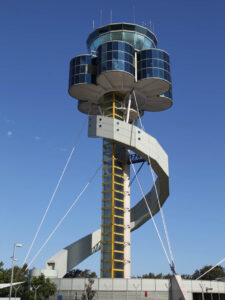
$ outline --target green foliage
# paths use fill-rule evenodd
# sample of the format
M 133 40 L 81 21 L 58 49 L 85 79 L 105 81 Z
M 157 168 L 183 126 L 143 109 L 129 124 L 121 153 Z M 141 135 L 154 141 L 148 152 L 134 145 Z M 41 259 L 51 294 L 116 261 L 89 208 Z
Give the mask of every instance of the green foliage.
M 156 279 L 170 279 L 172 275 L 170 274 L 163 275 L 162 273 L 156 274 L 149 272 L 151 273 L 145 274 L 140 278 Z
M 97 274 L 94 272 L 89 271 L 91 270 L 85 269 L 84 271 L 77 269 L 75 269 L 70 271 L 63 277 L 66 278 L 97 278 Z
M 37 290 L 37 300 L 40 299 L 48 299 L 49 297 L 50 296 L 55 294 L 56 290 L 56 285 L 49 280 L 51 279 L 45 277 L 42 273 L 41 275 L 37 277 L 33 277 L 30 283 L 30 285 L 34 294 L 35 288 L 39 287 Z M 33 297 L 33 294 L 29 296 Z
M 225 270 L 223 267 L 219 266 L 218 266 L 201 278 L 201 280 L 214 280 L 218 278 L 225 277 Z M 204 266 L 204 267 L 200 269 L 195 271 L 192 275 L 186 274 L 181 275 L 183 279 L 187 279 L 192 280 L 196 279 L 210 269 L 213 266 Z M 151 273 L 145 274 L 141 277 L 144 278 L 163 279 L 170 279 L 172 275 L 171 274 L 163 275 L 162 273 L 155 275 L 156 274 L 149 272 Z
M 44 278 L 46 277 L 42 274 L 38 277 L 33 277 L 29 285 L 29 278 L 28 274 L 27 265 L 25 265 L 21 268 L 17 266 L 14 267 L 14 271 L 13 282 L 25 282 L 19 286 L 16 286 L 16 288 L 19 287 L 16 294 L 17 297 L 21 297 L 22 300 L 34 300 L 35 296 L 34 289 L 34 287 L 40 286 L 38 290 L 37 291 L 37 300 L 41 299 L 39 300 L 47 299 L 56 292 L 56 285 L 49 280 L 49 278 Z M 10 283 L 11 279 L 11 268 L 7 269 L 4 269 L 3 266 L 4 266 L 3 262 L 0 262 L 0 283 Z M 9 295 L 9 288 L 5 288 L 0 290 L 0 297 L 8 297 Z M 12 297 L 16 296 L 15 295 L 15 288 L 13 288 L 12 293 Z
M 94 279 L 90 278 L 89 277 L 88 282 L 89 283 L 85 284 L 85 290 L 83 294 L 82 295 L 81 300 L 92 300 L 94 298 L 96 291 L 94 291 L 92 290 L 92 286 L 94 282 Z
M 219 266 L 217 266 L 211 271 L 202 277 L 201 280 L 215 280 L 217 278 L 225 277 L 225 269 L 223 267 Z M 205 266 L 199 270 L 196 270 L 192 276 L 192 279 L 196 279 L 207 271 L 211 268 L 213 267 L 211 266 Z
M 155 278 L 155 274 L 150 272 L 150 273 L 142 275 L 142 278 L 151 278 L 151 279 Z
M 187 274 L 183 274 L 180 276 L 184 279 L 188 279 L 191 280 L 192 279 L 192 275 Z
M 28 270 L 26 270 L 27 266 L 28 265 L 25 265 L 21 268 L 17 266 L 14 267 L 14 271 L 13 282 L 25 282 L 25 283 L 20 285 L 20 287 L 17 291 L 16 295 L 19 297 L 23 297 L 22 296 L 27 288 L 28 288 L 27 281 L 28 283 Z M 4 269 L 3 266 L 4 266 L 3 262 L 0 262 L 0 283 L 9 283 L 11 280 L 11 268 L 7 269 Z M 5 297 L 9 296 L 9 288 L 5 288 L 0 290 L 0 297 Z M 13 288 L 12 292 L 12 296 L 15 296 L 15 288 L 18 288 L 18 286 L 17 286 Z

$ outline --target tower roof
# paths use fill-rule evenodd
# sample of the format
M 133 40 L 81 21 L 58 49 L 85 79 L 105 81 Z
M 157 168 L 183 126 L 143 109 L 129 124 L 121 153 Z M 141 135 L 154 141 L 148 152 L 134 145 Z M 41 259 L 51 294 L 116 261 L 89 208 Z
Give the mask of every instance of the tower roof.
M 87 39 L 87 46 L 89 51 L 97 51 L 98 46 L 107 41 L 118 40 L 124 41 L 129 43 L 137 50 L 142 50 L 157 47 L 157 39 L 155 35 L 152 31 L 145 27 L 136 24 L 128 23 L 112 23 L 114 24 L 109 24 L 98 28 L 91 32 Z

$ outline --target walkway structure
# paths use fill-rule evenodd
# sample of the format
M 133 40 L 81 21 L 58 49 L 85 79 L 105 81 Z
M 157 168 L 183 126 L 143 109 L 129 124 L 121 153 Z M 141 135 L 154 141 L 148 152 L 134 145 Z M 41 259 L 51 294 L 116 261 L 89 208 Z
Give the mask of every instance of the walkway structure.
M 76 56 L 70 61 L 69 94 L 78 100 L 78 108 L 80 112 L 89 115 L 88 137 L 103 138 L 102 182 L 102 199 L 101 228 L 93 233 L 85 237 L 62 250 L 47 261 L 47 268 L 57 270 L 59 278 L 93 253 L 101 249 L 101 277 L 110 278 L 130 278 L 130 267 L 131 263 L 130 252 L 130 232 L 138 228 L 157 213 L 166 200 L 169 194 L 169 183 L 168 158 L 166 153 L 155 139 L 138 126 L 137 120 L 147 111 L 161 111 L 169 108 L 172 104 L 170 67 L 168 54 L 163 50 L 158 49 L 156 36 L 149 29 L 135 24 L 119 23 L 104 26 L 93 31 L 86 40 L 89 54 Z M 147 160 L 158 177 L 150 191 L 134 207 L 130 209 L 130 164 Z M 138 159 L 134 160 L 131 151 L 135 153 Z

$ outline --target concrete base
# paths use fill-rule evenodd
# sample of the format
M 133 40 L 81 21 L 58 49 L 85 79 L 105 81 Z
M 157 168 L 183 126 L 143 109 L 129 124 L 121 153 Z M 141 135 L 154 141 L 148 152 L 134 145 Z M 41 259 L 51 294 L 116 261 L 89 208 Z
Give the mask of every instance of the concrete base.
M 96 293 L 94 300 L 148 300 L 175 300 L 183 299 L 188 300 L 201 299 L 202 291 L 204 287 L 205 299 L 225 299 L 225 282 L 193 280 L 181 280 L 181 276 L 174 276 L 171 280 L 163 279 L 146 279 L 142 278 L 120 279 L 113 279 L 95 278 L 92 288 Z M 57 295 L 62 295 L 63 300 L 79 299 L 84 292 L 85 288 L 85 283 L 88 283 L 88 279 L 80 278 L 66 278 L 62 279 L 51 279 L 57 286 L 57 292 L 55 296 L 52 297 L 48 300 L 57 300 Z
M 8 297 L 0 297 L 0 300 L 10 300 L 10 298 Z M 15 300 L 20 300 L 21 298 L 20 297 L 16 297 L 16 299 L 13 295 L 12 299 Z
M 186 290 L 185 290 L 184 286 L 183 281 L 180 275 L 175 275 L 171 278 L 170 283 L 170 299 L 173 300 L 186 300 L 188 299 Z

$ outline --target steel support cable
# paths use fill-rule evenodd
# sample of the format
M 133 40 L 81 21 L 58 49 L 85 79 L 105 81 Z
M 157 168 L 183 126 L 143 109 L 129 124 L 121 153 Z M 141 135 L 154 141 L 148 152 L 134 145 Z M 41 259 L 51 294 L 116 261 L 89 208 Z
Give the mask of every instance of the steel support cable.
M 197 280 L 198 280 L 211 271 L 218 266 L 222 264 L 225 260 L 225 258 L 220 261 L 214 266 L 207 271 L 196 279 Z
M 139 167 L 136 173 L 138 174 L 142 168 L 145 162 L 142 162 L 141 166 Z M 136 177 L 134 176 L 130 182 L 129 186 L 131 186 L 133 183 Z
M 165 247 L 162 239 L 157 226 L 150 208 L 147 201 L 141 184 L 138 176 L 134 166 L 130 158 L 130 162 L 134 173 L 140 189 L 146 205 L 152 220 L 159 239 L 161 244 L 167 260 L 170 266 L 171 266 L 171 263 Z M 129 149 L 128 152 L 130 153 Z
M 80 193 L 75 199 L 71 206 L 70 207 L 67 211 L 66 213 L 60 220 L 57 224 L 53 231 L 51 233 L 34 256 L 31 261 L 28 265 L 26 269 L 27 270 L 32 264 L 41 252 L 53 235 L 60 226 L 64 220 L 67 216 L 78 201 L 87 188 L 93 180 L 102 166 L 101 164 L 96 170 L 92 176 L 91 176 L 89 180 Z
M 155 178 L 151 164 L 151 159 L 149 155 L 148 156 L 148 160 L 151 173 L 153 181 L 154 188 L 155 190 L 158 203 L 162 220 L 165 233 L 169 250 L 172 262 L 171 269 L 175 274 L 175 265 L 174 258 L 170 241 L 169 237 L 166 223 L 164 215 L 163 210 L 160 203 L 159 196 L 155 181 Z M 145 131 L 140 114 L 136 97 L 135 91 L 133 89 L 133 93 L 138 114 L 138 117 L 140 121 L 141 126 L 143 131 Z
M 51 197 L 47 207 L 39 225 L 27 253 L 23 264 L 25 264 L 28 258 L 34 244 L 41 229 L 43 223 L 47 215 L 49 209 L 55 197 L 57 191 L 65 173 L 69 163 L 75 150 L 82 132 L 84 128 L 87 121 L 87 119 L 86 117 L 77 136 L 73 147 L 70 153 L 65 165 L 58 181 Z

